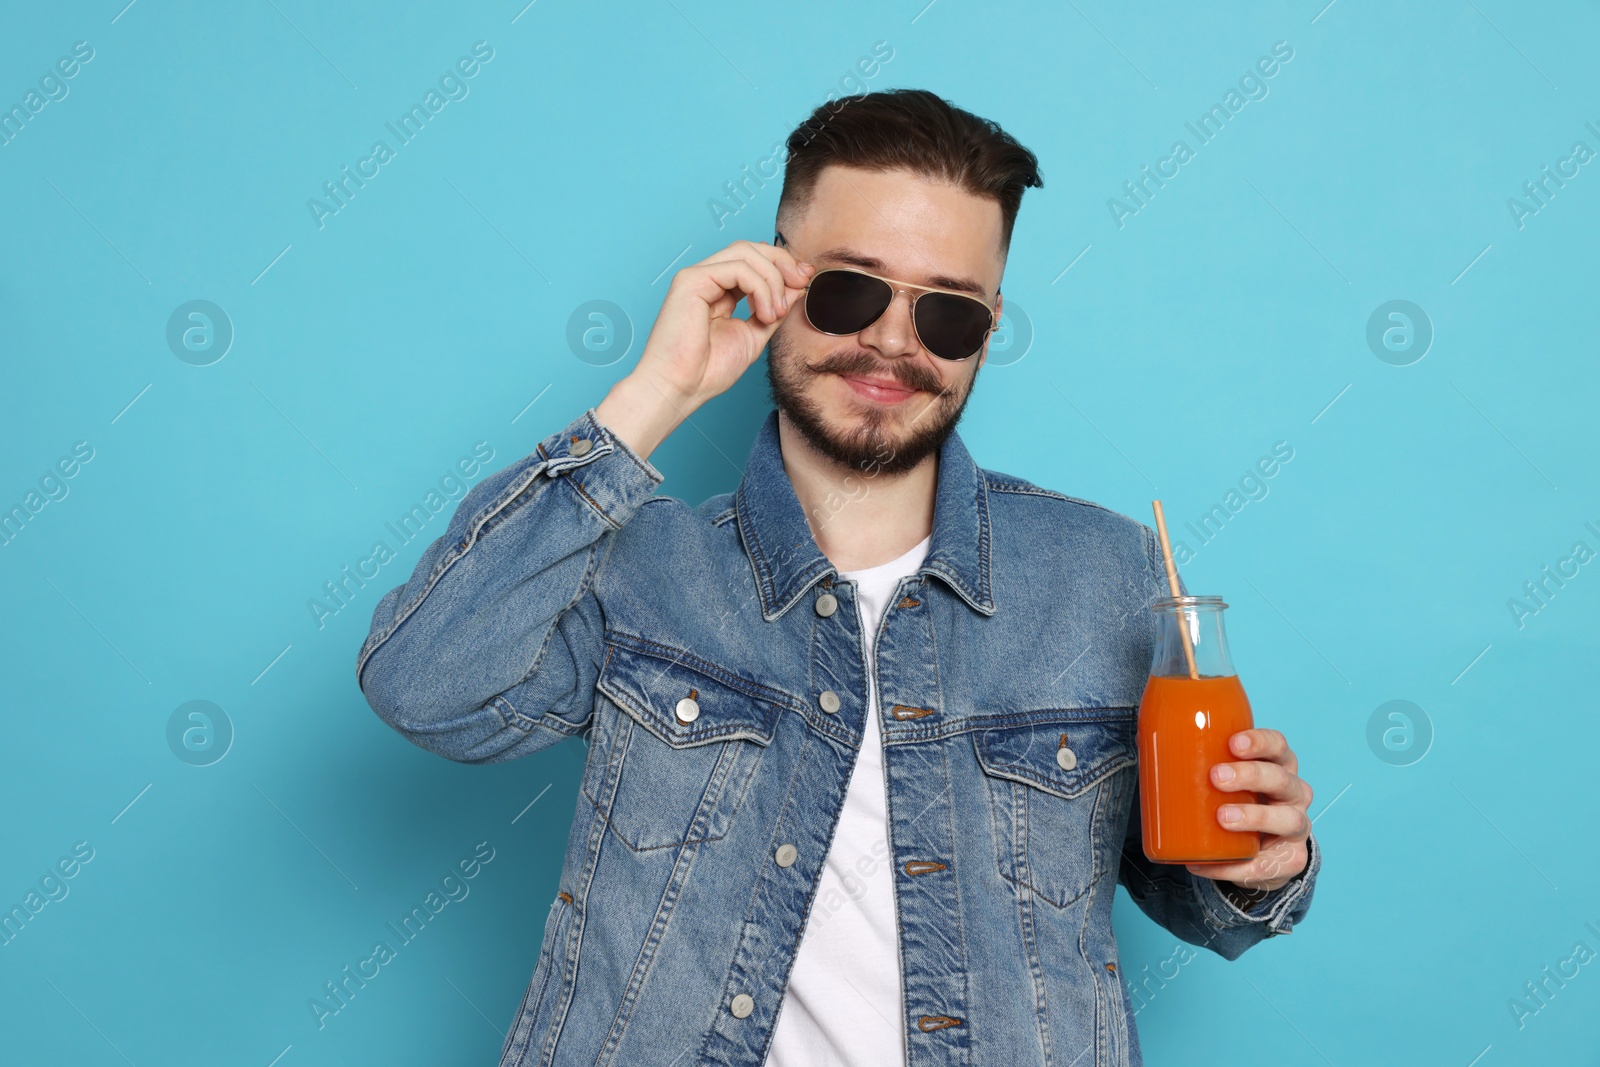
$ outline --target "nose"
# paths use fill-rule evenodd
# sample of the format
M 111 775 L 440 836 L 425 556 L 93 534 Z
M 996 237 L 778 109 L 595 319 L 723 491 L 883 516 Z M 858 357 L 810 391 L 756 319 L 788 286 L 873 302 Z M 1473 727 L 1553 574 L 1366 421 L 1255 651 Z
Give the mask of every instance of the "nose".
M 916 335 L 912 315 L 913 295 L 904 289 L 897 289 L 892 297 L 890 305 L 879 319 L 861 332 L 858 337 L 862 344 L 874 348 L 886 357 L 898 358 L 917 354 L 921 347 Z

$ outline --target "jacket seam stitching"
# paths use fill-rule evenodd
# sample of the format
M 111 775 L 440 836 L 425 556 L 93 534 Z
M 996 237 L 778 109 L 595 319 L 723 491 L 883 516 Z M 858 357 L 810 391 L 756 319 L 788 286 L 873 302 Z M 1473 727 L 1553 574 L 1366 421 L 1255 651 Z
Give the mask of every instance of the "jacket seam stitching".
M 964 1008 L 964 1015 L 971 1017 L 970 956 L 967 945 L 966 930 L 967 924 L 963 919 L 965 912 L 963 905 L 959 877 L 952 877 L 954 898 L 954 919 L 961 958 L 959 978 L 960 986 L 960 1001 Z M 951 859 L 955 862 L 956 846 L 951 805 L 945 804 L 944 834 Z M 946 782 L 953 786 L 955 775 L 950 763 L 953 743 L 940 744 L 940 755 L 945 768 Z M 956 1043 L 962 1054 L 962 1063 L 970 1064 L 972 1059 L 972 1039 L 965 1034 L 958 1036 Z
M 719 840 L 727 835 L 729 829 L 717 834 L 712 833 L 710 824 L 712 815 L 722 806 L 727 788 L 735 783 L 738 763 L 745 760 L 759 760 L 759 755 L 748 755 L 739 749 L 725 749 L 719 757 L 705 786 L 694 816 L 685 832 L 690 835 L 686 838 L 657 845 L 639 845 L 629 840 L 609 817 L 606 822 L 614 834 L 634 853 L 649 853 L 671 848 L 681 848 Z M 745 773 L 743 784 L 739 791 L 735 811 L 728 813 L 731 828 L 731 821 L 747 793 L 756 766 L 754 762 Z M 593 798 L 584 793 L 584 797 L 603 817 L 603 812 Z
M 1063 721 L 1078 723 L 1112 722 L 1125 720 L 1136 715 L 1137 708 L 1123 707 L 1089 707 L 1085 708 L 1058 708 L 1038 709 L 1017 713 L 1001 713 L 963 718 L 934 725 L 897 728 L 889 740 L 889 744 L 900 744 L 940 739 L 965 733 L 975 733 L 1011 726 L 1033 724 L 1042 725 L 1060 721 L 1059 716 L 1066 714 L 1074 716 Z
M 681 649 L 622 631 L 610 631 L 610 643 L 638 654 L 658 659 L 669 658 L 657 653 L 672 653 L 672 664 L 682 663 L 699 673 L 729 688 L 737 690 L 750 698 L 797 711 L 804 711 L 804 705 L 792 695 L 743 678 L 686 650 Z
M 763 602 L 764 613 L 776 610 L 776 592 L 766 566 L 765 553 L 759 537 L 748 515 L 748 498 L 742 487 L 735 504 L 738 509 L 738 528 L 745 542 L 747 556 L 756 574 L 757 588 Z
M 786 990 L 792 973 L 793 966 L 805 928 L 809 923 L 815 898 L 820 882 L 819 878 L 813 882 L 804 907 L 802 922 L 795 932 L 793 944 L 789 953 L 789 962 L 783 978 Z M 789 802 L 794 794 L 795 783 L 801 776 L 813 738 L 807 731 L 802 738 L 801 749 L 797 756 L 788 783 L 780 812 L 789 810 Z M 741 926 L 741 933 L 733 958 L 736 965 L 749 939 L 749 929 L 761 889 L 762 879 L 757 878 L 746 906 L 745 919 Z M 761 1050 L 763 1059 L 770 1050 L 770 1043 L 776 1031 L 776 1019 L 782 1008 L 781 1002 L 774 1016 L 774 1024 L 769 1030 L 765 1047 Z M 714 1026 L 709 1029 L 698 1054 L 699 1059 L 704 1060 L 715 1032 Z M 768 841 L 768 854 L 772 851 L 772 843 L 780 835 L 776 823 Z M 723 993 L 731 987 L 724 982 Z
M 1042 487 L 1004 482 L 996 482 L 986 476 L 985 481 L 990 490 L 997 492 L 1053 498 L 1065 502 L 1076 502 L 1089 503 L 1084 501 L 1077 501 L 1073 498 L 1059 492 L 1046 489 Z
M 1023 941 L 1027 952 L 1035 1002 L 1036 1023 L 1041 1044 L 1042 1057 L 1046 1066 L 1054 1063 L 1053 1045 L 1049 1037 L 1048 1004 L 1046 985 L 1034 930 L 1033 893 L 1018 886 L 1017 898 Z
M 531 1040 L 533 1028 L 537 1025 L 538 1015 L 549 987 L 552 974 L 558 962 L 557 953 L 559 942 L 565 939 L 565 932 L 569 929 L 572 905 L 561 901 L 558 897 L 557 904 L 563 912 L 551 934 L 555 935 L 559 931 L 562 936 L 553 938 L 549 948 L 543 980 L 527 1017 L 529 1031 L 527 1037 Z M 526 1053 L 527 1047 L 525 1042 L 518 1054 L 519 1059 Z
M 567 956 L 563 970 L 563 996 L 559 1005 L 555 1007 L 540 1059 L 542 1067 L 549 1067 L 560 1040 L 576 989 L 576 971 L 581 952 L 586 921 L 586 907 L 576 911 L 568 936 Z M 579 879 L 580 887 L 575 899 L 587 901 L 599 863 L 605 840 L 606 820 L 602 817 L 591 821 L 585 848 L 584 863 Z M 614 794 L 616 781 L 607 783 Z M 617 778 L 607 770 L 607 778 Z
M 991 519 L 988 504 L 986 479 L 979 477 L 975 501 L 979 522 L 979 580 L 981 587 L 981 598 L 985 603 L 993 608 L 993 600 L 990 582 L 991 554 Z
M 978 761 L 983 772 L 992 776 L 1016 782 L 1026 786 L 1033 786 L 1060 799 L 1075 800 L 1118 771 L 1134 766 L 1136 760 L 1129 755 L 1114 757 L 1104 765 L 1094 768 L 1094 776 L 1076 787 L 1076 791 L 1069 794 L 1060 792 L 1061 787 L 1050 783 L 1041 776 L 1027 770 L 995 764 L 983 757 L 980 750 Z
M 1109 515 L 1135 522 L 1132 518 L 1105 505 L 1093 501 L 1052 490 L 1029 483 L 1009 482 L 993 482 L 991 472 L 985 472 L 985 480 L 994 491 L 1023 495 L 1048 496 L 1062 501 L 1080 505 L 1104 512 Z
M 597 433 L 603 436 L 607 444 L 614 446 L 615 450 L 628 457 L 655 485 L 659 485 L 665 481 L 665 476 L 640 455 L 609 427 L 602 423 L 592 414 L 595 409 L 591 408 L 586 410 L 582 418 L 593 425 Z
M 530 470 L 521 486 L 503 490 L 501 501 L 487 510 L 489 514 L 474 519 L 468 526 L 466 535 L 461 545 L 454 553 L 447 551 L 436 565 L 425 586 L 407 606 L 397 613 L 382 635 L 363 651 L 357 666 L 357 679 L 359 687 L 364 668 L 378 648 L 385 644 L 431 592 L 446 570 L 457 560 L 463 557 L 477 541 L 483 530 L 483 524 L 534 484 L 546 467 L 546 462 L 542 461 Z
M 596 546 L 592 543 L 587 549 L 584 573 L 580 578 L 576 590 L 566 604 L 555 614 L 528 668 L 516 684 L 520 684 L 538 671 L 558 631 L 561 619 L 590 592 L 593 578 L 598 572 L 598 565 L 596 561 Z
M 620 1001 L 616 1018 L 596 1060 L 597 1065 L 608 1065 L 614 1061 L 642 988 L 651 972 L 676 910 L 700 849 L 700 844 L 684 844 L 675 862 L 653 920 Z
M 598 515 L 615 530 L 621 529 L 623 525 L 612 518 L 590 494 L 586 492 L 580 482 L 568 477 L 567 482 L 594 511 Z

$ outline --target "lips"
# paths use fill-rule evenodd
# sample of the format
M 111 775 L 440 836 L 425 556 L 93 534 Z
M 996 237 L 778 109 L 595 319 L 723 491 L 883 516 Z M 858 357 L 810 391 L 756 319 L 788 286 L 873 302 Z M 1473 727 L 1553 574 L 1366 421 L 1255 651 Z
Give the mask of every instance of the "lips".
M 898 403 L 912 396 L 917 391 L 892 379 L 887 379 L 846 375 L 840 375 L 857 395 L 876 402 L 891 404 Z

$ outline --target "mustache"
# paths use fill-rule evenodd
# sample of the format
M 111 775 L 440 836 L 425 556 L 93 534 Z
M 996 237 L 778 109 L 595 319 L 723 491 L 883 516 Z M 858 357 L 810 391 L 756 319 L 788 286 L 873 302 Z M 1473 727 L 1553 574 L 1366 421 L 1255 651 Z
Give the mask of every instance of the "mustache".
M 939 393 L 944 391 L 943 384 L 921 366 L 901 361 L 884 363 L 863 351 L 832 353 L 810 369 L 815 374 L 830 373 L 863 377 L 888 378 L 907 388 L 924 392 Z

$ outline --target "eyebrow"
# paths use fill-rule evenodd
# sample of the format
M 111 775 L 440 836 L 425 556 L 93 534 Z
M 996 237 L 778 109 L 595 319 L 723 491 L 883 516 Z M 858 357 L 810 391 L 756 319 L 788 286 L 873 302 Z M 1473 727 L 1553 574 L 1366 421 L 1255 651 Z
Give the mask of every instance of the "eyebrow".
M 813 257 L 813 261 L 832 260 L 880 274 L 886 273 L 887 267 L 881 259 L 866 255 L 844 246 L 839 246 L 824 251 Z M 987 303 L 989 299 L 986 288 L 971 278 L 936 274 L 927 277 L 926 284 L 931 287 L 953 290 L 968 293 Z

